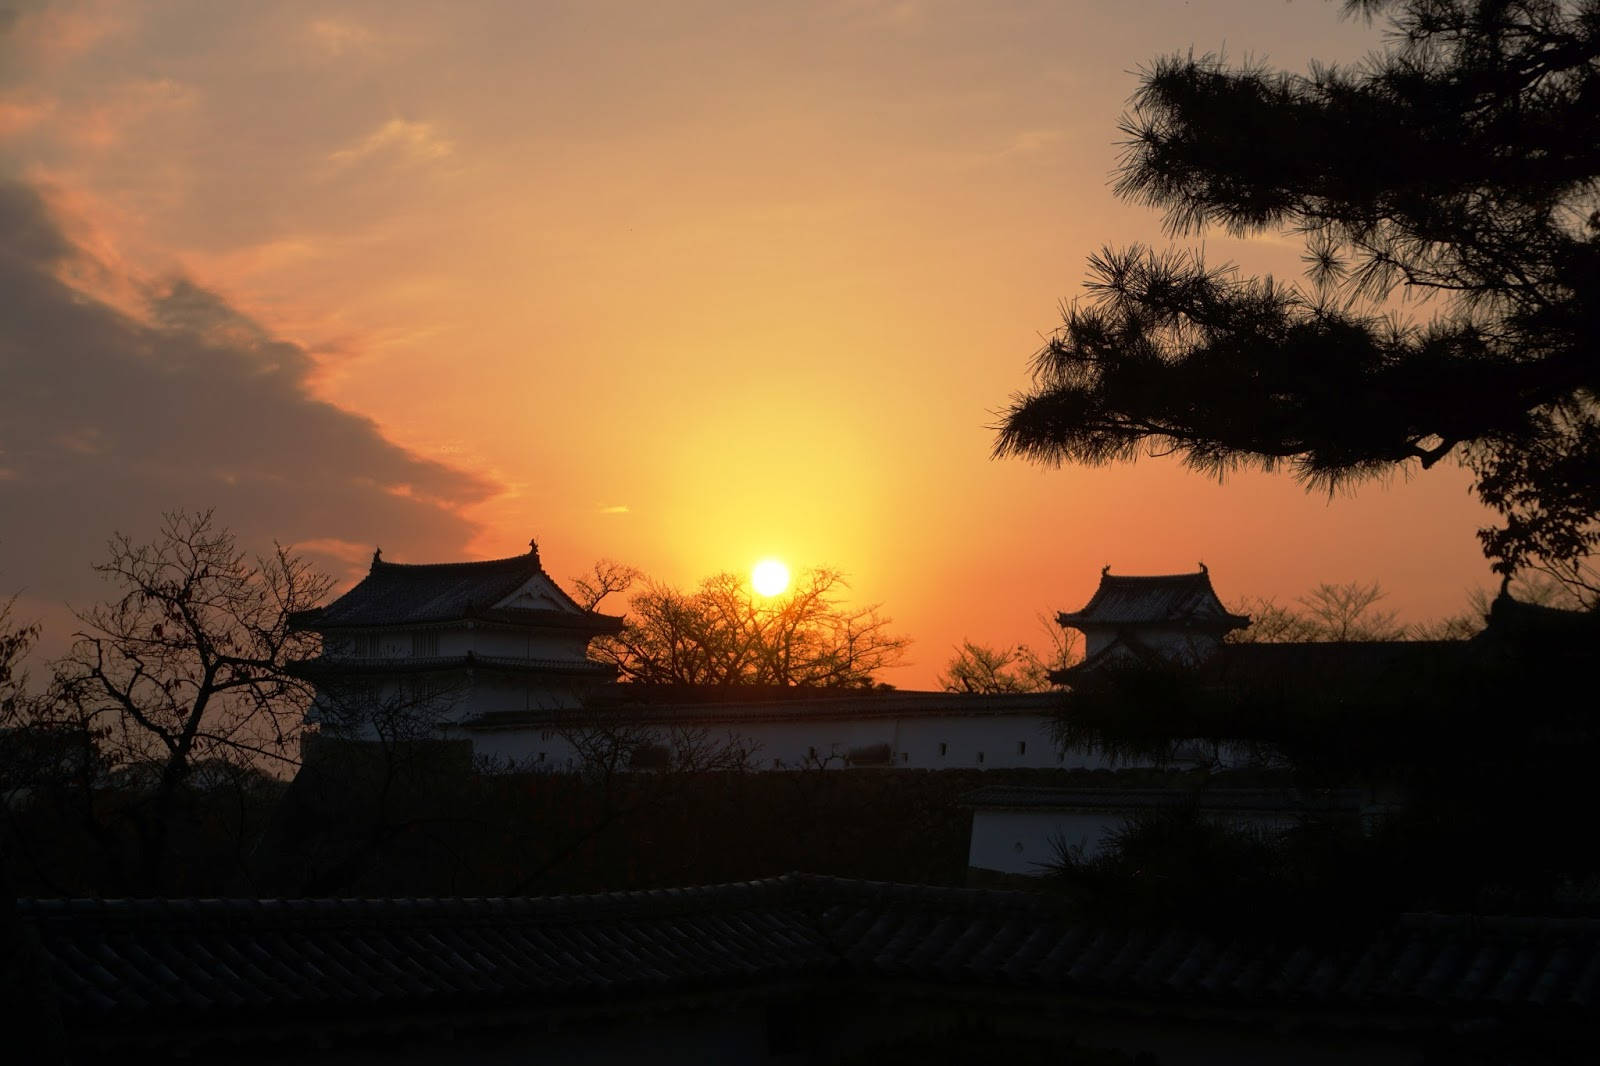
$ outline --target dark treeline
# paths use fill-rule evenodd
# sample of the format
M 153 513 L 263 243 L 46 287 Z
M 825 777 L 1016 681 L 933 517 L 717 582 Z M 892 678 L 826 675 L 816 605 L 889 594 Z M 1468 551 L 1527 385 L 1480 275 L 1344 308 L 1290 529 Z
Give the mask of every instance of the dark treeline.
M 1236 930 L 1288 925 L 1334 932 L 1347 923 L 1382 921 L 1404 911 L 1593 913 L 1600 904 L 1600 856 L 1580 842 L 1600 810 L 1593 792 L 1593 767 L 1600 762 L 1600 725 L 1587 698 L 1600 615 L 1522 604 L 1504 597 L 1494 604 L 1486 631 L 1471 640 L 1366 644 L 1239 646 L 1198 672 L 1142 665 L 1104 671 L 1072 693 L 1056 730 L 1062 743 L 1092 743 L 1131 759 L 1160 759 L 1178 746 L 1203 741 L 1281 771 L 1306 796 L 1355 786 L 1369 803 L 1366 819 L 1309 817 L 1281 837 L 1259 838 L 1207 823 L 1190 807 L 1135 821 L 1100 860 L 1064 863 L 1057 884 L 1105 919 L 1143 923 L 1219 924 Z

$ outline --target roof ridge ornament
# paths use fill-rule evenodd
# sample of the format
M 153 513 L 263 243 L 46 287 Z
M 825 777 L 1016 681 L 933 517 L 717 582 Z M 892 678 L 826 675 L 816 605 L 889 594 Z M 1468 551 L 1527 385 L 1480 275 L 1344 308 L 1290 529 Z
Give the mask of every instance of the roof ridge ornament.
M 381 552 L 381 547 L 375 546 L 371 564 L 371 569 L 375 569 L 382 563 Z
M 539 548 L 538 543 L 536 538 L 530 538 L 529 545 L 529 554 L 534 564 L 541 567 Z

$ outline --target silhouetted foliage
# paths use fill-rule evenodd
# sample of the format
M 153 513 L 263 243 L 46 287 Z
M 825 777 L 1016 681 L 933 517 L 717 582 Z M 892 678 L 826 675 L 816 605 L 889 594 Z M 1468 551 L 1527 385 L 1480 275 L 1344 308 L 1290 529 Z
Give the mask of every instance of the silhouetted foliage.
M 61 822 L 57 837 L 75 822 L 81 850 L 128 872 L 121 876 L 123 890 L 162 892 L 189 858 L 177 854 L 183 842 L 239 842 L 257 833 L 284 775 L 298 760 L 298 738 L 310 690 L 286 671 L 289 661 L 309 656 L 316 639 L 291 627 L 290 614 L 315 605 L 331 582 L 281 546 L 271 558 L 250 561 L 227 530 L 205 513 L 168 513 L 155 540 L 142 545 L 119 533 L 111 539 L 107 560 L 95 568 L 115 588 L 116 598 L 77 613 L 82 627 L 68 655 L 54 662 L 48 690 L 7 704 L 6 725 L 13 731 L 11 749 L 31 752 L 25 766 L 11 766 L 32 805 L 52 808 Z M 229 865 L 243 853 L 236 848 L 229 856 L 197 855 L 192 861 Z M 55 849 L 53 840 L 17 840 L 18 849 Z M 231 804 L 216 804 L 206 798 L 226 792 Z
M 944 691 L 984 694 L 1033 692 L 1045 691 L 1052 687 L 1050 673 L 1070 667 L 1078 657 L 1075 633 L 1056 624 L 1048 616 L 1040 614 L 1038 620 L 1043 639 L 1039 647 L 1026 643 L 1002 649 L 964 639 L 938 678 L 939 687 Z
M 610 596 L 625 593 L 645 577 L 637 568 L 608 559 L 602 559 L 595 562 L 589 571 L 572 579 L 571 583 L 573 599 L 585 610 L 598 610 L 601 603 Z
M 1312 816 L 1280 831 L 1229 824 L 1192 803 L 1142 812 L 1128 820 L 1097 856 L 1088 859 L 1062 850 L 1051 870 L 1052 889 L 1071 896 L 1088 919 L 1106 924 L 1152 928 L 1179 926 L 1232 937 L 1257 935 L 1338 936 L 1349 928 L 1399 909 L 1409 887 L 1392 878 L 1374 878 L 1380 864 L 1355 817 Z
M 1346 849 L 1351 869 L 1365 869 L 1378 889 L 1411 908 L 1546 908 L 1592 896 L 1600 871 L 1592 850 L 1573 847 L 1568 833 L 1599 815 L 1589 783 L 1600 748 L 1600 731 L 1584 692 L 1600 623 L 1593 614 L 1516 604 L 1503 597 L 1492 604 L 1489 628 L 1470 641 L 1231 646 L 1197 670 L 1135 662 L 1098 671 L 1067 693 L 1057 727 L 1058 741 L 1161 761 L 1204 749 L 1282 770 L 1300 788 L 1363 786 L 1387 797 L 1376 835 Z M 1150 885 L 1112 887 L 1115 878 L 1096 890 L 1109 902 Z M 1129 872 L 1103 863 L 1081 872 L 1090 888 L 1099 874 Z M 1330 866 L 1306 884 L 1345 884 Z M 1301 856 L 1285 869 L 1310 876 Z M 1273 891 L 1261 886 L 1263 914 Z M 1241 882 L 1237 891 L 1246 896 L 1257 890 Z
M 1025 644 L 1001 649 L 964 640 L 937 679 L 940 689 L 949 692 L 988 694 L 1034 692 L 1047 690 L 1050 686 L 1047 667 Z
M 776 597 L 756 597 L 738 575 L 723 572 L 708 579 L 692 593 L 649 581 L 632 598 L 625 628 L 618 636 L 597 638 L 591 645 L 591 656 L 616 666 L 621 680 L 649 684 L 765 685 L 858 688 L 873 685 L 877 671 L 900 664 L 909 640 L 892 632 L 876 606 L 848 607 L 839 600 L 846 583 L 838 571 L 820 567 L 797 574 L 791 591 Z M 588 597 L 592 588 L 580 584 L 580 597 Z
M 1309 593 L 1296 599 L 1296 607 L 1285 607 L 1269 597 L 1240 600 L 1229 609 L 1252 618 L 1250 626 L 1227 633 L 1224 640 L 1230 643 L 1288 643 L 1318 641 L 1383 641 L 1404 639 L 1408 634 L 1407 627 L 1399 623 L 1394 612 L 1378 609 L 1376 604 L 1387 596 L 1377 581 L 1367 584 L 1351 582 L 1343 584 L 1320 583 Z
M 18 700 L 26 698 L 26 681 L 25 660 L 38 638 L 39 628 L 36 623 L 22 623 L 14 618 L 15 596 L 0 604 L 0 716 L 16 713 Z
M 1129 461 L 1147 447 L 1218 475 L 1244 465 L 1289 470 L 1316 488 L 1458 456 L 1474 470 L 1478 494 L 1504 521 L 1479 535 L 1498 572 L 1509 576 L 1532 566 L 1597 587 L 1586 561 L 1600 541 L 1600 365 L 1595 344 L 1600 328 L 1600 10 L 1593 1 L 1367 0 L 1346 8 L 1392 15 L 1390 50 L 1353 67 L 1317 65 L 1301 76 L 1194 54 L 1163 57 L 1149 67 L 1122 128 L 1128 137 L 1117 194 L 1164 210 L 1172 233 L 1294 231 L 1305 239 L 1308 282 L 1298 286 L 1206 264 L 1198 252 L 1106 249 L 1090 259 L 1087 297 L 1066 307 L 1064 325 L 1035 358 L 1033 388 L 1015 398 L 1002 423 L 995 452 L 1052 463 Z M 1392 313 L 1394 296 L 1436 300 L 1426 323 Z

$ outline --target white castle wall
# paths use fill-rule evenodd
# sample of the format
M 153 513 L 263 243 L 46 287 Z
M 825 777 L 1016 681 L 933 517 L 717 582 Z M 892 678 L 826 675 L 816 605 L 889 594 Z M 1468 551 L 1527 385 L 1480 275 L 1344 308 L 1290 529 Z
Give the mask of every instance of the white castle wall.
M 1134 811 L 1106 808 L 1063 809 L 979 809 L 974 811 L 969 850 L 969 866 L 976 869 L 1012 874 L 1041 875 L 1058 860 L 1064 847 L 1081 859 L 1091 859 L 1104 852 L 1112 837 L 1128 825 Z M 1270 811 L 1227 811 L 1207 815 L 1215 821 L 1237 829 L 1253 829 L 1266 832 L 1282 832 L 1297 823 L 1293 813 Z
M 850 756 L 886 746 L 891 760 L 881 765 L 912 769 L 1111 768 L 1113 762 L 1100 754 L 1078 750 L 1061 752 L 1050 735 L 1048 715 L 1033 713 L 1001 714 L 918 713 L 895 716 L 808 716 L 799 711 L 785 718 L 752 719 L 748 716 L 703 714 L 692 717 L 611 718 L 608 724 L 620 730 L 644 730 L 671 747 L 675 732 L 693 732 L 710 741 L 734 743 L 750 751 L 750 765 L 757 770 L 796 770 L 808 767 L 850 765 Z M 475 753 L 493 764 L 525 766 L 555 770 L 576 769 L 581 760 L 573 740 L 580 739 L 584 726 L 552 722 L 499 729 L 472 728 L 461 733 L 473 739 Z

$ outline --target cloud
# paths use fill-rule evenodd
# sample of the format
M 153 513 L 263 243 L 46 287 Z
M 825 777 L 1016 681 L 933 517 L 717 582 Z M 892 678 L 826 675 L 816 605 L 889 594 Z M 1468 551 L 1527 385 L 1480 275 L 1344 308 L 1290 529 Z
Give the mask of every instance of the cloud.
M 365 26 L 347 19 L 331 18 L 321 18 L 311 21 L 307 27 L 307 33 L 313 49 L 324 58 L 333 59 L 342 57 L 348 54 L 368 51 L 374 46 L 374 35 Z
M 328 155 L 329 162 L 340 168 L 378 157 L 386 156 L 409 162 L 423 162 L 442 159 L 452 155 L 454 150 L 452 143 L 441 135 L 432 123 L 395 118 L 387 121 L 364 137 Z
M 26 0 L 22 3 L 5 3 L 0 9 L 0 36 L 11 38 L 16 49 L 26 55 L 32 64 L 52 64 L 90 52 L 101 42 L 127 28 L 127 10 L 113 3 L 96 0 L 67 7 L 46 4 L 41 0 Z
M 200 96 L 193 87 L 167 78 L 133 80 L 119 85 L 102 101 L 74 109 L 64 109 L 57 122 L 57 133 L 67 141 L 86 148 L 105 148 L 136 139 L 137 126 L 159 114 L 194 107 Z
M 103 594 L 89 570 L 113 530 L 148 536 L 163 510 L 211 508 L 252 547 L 297 542 L 334 561 L 348 561 L 357 546 L 380 542 L 404 559 L 459 557 L 474 530 L 459 509 L 495 494 L 498 487 L 477 476 L 419 456 L 387 441 L 373 421 L 314 398 L 307 384 L 316 364 L 303 348 L 281 340 L 210 291 L 182 278 L 156 287 L 124 278 L 145 300 L 139 314 L 117 308 L 62 281 L 85 257 L 30 185 L 0 179 L 0 417 L 0 514 L 0 573 L 9 587 L 26 587 L 31 597 L 86 602 Z
M 1020 131 L 1013 136 L 1011 142 L 1002 154 L 1033 154 L 1055 145 L 1063 140 L 1063 131 L 1056 129 L 1030 129 Z
M 597 509 L 599 514 L 606 515 L 614 515 L 630 513 L 630 508 L 626 505 L 608 505 L 602 506 Z
M 30 132 L 51 117 L 56 109 L 56 101 L 33 93 L 0 95 L 0 140 Z

